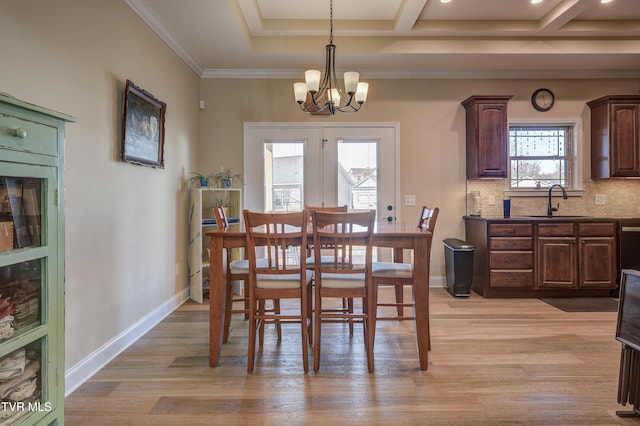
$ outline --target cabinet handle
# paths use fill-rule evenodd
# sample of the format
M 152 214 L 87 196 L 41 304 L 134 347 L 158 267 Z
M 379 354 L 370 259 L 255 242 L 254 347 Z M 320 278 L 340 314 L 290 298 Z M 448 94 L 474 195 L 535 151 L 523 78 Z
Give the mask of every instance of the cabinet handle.
M 510 276 L 506 277 L 505 276 L 505 281 L 513 281 L 517 280 L 513 277 Z
M 18 128 L 13 130 L 13 136 L 22 139 L 26 138 L 27 134 L 26 130 L 22 128 Z

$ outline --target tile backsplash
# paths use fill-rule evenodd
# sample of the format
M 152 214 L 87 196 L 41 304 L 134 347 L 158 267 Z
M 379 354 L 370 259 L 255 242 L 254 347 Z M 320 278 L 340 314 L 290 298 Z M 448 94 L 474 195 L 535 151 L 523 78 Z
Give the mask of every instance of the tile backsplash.
M 562 199 L 560 190 L 554 190 L 553 205 L 561 204 L 557 214 L 564 215 L 577 215 L 620 218 L 631 217 L 640 217 L 640 179 L 607 179 L 605 180 L 584 180 L 583 185 L 583 191 L 582 196 L 571 196 L 566 200 Z M 505 195 L 505 179 L 496 179 L 494 180 L 467 180 L 467 196 L 472 191 L 479 191 L 482 199 L 482 216 L 502 216 L 503 212 L 502 201 Z M 547 197 L 513 196 L 511 200 L 511 216 L 543 215 L 547 213 Z M 604 197 L 604 205 L 595 205 L 596 194 Z M 493 206 L 488 202 L 495 200 Z M 467 214 L 469 209 L 467 200 Z

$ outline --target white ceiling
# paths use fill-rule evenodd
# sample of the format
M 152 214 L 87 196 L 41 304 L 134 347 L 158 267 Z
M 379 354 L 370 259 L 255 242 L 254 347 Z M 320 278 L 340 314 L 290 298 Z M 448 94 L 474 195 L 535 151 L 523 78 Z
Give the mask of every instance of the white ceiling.
M 353 70 L 361 72 L 361 78 L 429 78 L 433 77 L 536 78 L 640 77 L 640 0 L 614 0 L 606 5 L 597 0 L 546 0 L 534 6 L 528 0 L 450 0 L 449 4 L 436 0 L 334 0 L 334 42 L 337 46 L 336 65 L 339 71 Z M 200 77 L 259 77 L 292 78 L 301 77 L 304 69 L 323 69 L 325 47 L 329 39 L 329 0 L 124 0 Z

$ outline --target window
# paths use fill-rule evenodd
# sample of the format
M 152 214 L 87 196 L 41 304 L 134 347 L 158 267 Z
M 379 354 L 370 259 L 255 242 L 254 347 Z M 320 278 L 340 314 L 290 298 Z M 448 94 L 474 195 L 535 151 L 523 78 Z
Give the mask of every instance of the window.
M 511 124 L 509 130 L 509 190 L 532 190 L 548 188 L 554 184 L 559 184 L 568 189 L 575 189 L 580 185 L 579 174 L 579 162 L 577 157 L 578 149 L 576 140 L 577 130 L 577 124 L 542 125 L 538 124 Z

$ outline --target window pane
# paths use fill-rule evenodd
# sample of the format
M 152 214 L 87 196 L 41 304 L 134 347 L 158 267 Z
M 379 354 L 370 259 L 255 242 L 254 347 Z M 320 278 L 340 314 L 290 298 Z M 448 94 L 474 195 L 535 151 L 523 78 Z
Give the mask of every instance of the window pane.
M 546 126 L 511 126 L 509 144 L 510 152 L 510 187 L 515 188 L 545 188 L 557 183 L 569 187 L 569 172 L 571 161 L 571 148 L 570 128 L 565 126 L 552 127 Z
M 265 186 L 265 211 L 302 211 L 304 204 L 304 142 L 272 142 L 264 144 L 263 158 L 265 174 L 264 178 Z
M 377 143 L 368 141 L 352 141 L 338 140 L 338 160 L 339 164 L 338 175 L 338 205 L 348 205 L 350 209 L 376 209 L 377 205 L 378 178 L 377 155 Z

